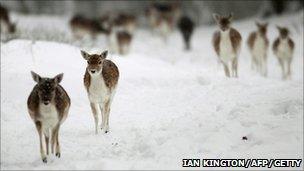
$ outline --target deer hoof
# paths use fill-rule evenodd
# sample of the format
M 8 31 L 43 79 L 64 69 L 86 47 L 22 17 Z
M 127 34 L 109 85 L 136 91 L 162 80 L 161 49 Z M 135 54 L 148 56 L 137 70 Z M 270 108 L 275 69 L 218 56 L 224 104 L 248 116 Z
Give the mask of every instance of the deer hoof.
M 58 152 L 54 155 L 56 155 L 56 157 L 60 158 L 61 154 L 62 153 Z
M 43 163 L 47 163 L 47 158 L 46 157 L 42 159 Z

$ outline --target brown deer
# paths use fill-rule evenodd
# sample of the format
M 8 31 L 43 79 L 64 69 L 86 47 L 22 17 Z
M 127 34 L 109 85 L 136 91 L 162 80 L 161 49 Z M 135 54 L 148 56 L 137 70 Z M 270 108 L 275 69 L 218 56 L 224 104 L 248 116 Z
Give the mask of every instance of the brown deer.
M 289 36 L 290 31 L 285 27 L 281 27 L 277 26 L 277 28 L 279 32 L 279 37 L 277 38 L 276 39 L 273 44 L 273 51 L 277 58 L 281 67 L 282 71 L 282 79 L 290 79 L 291 75 L 291 66 L 290 66 L 292 61 L 294 49 L 295 45 L 293 41 Z
M 135 30 L 136 26 L 136 17 L 132 15 L 121 13 L 117 15 L 113 22 L 113 26 L 117 28 L 121 28 L 124 31 L 128 32 L 129 34 L 133 34 Z
M 89 100 L 95 123 L 95 133 L 98 134 L 98 115 L 101 115 L 102 119 L 102 123 L 101 128 L 104 132 L 104 133 L 108 133 L 109 129 L 109 118 L 111 103 L 114 97 L 114 96 L 118 82 L 119 76 L 119 71 L 116 65 L 111 61 L 106 59 L 108 51 L 104 51 L 103 53 L 99 54 L 93 54 L 91 55 L 84 51 L 81 52 L 82 57 L 87 61 L 88 65 L 87 65 L 84 77 L 84 85 L 87 91 Z
M 74 37 L 78 39 L 82 39 L 83 37 L 87 35 L 91 36 L 91 38 L 95 39 L 98 33 L 99 34 L 109 34 L 108 21 L 106 17 L 102 17 L 98 19 L 90 19 L 85 17 L 81 15 L 75 15 L 70 21 L 70 26 L 72 30 Z
M 129 33 L 125 31 L 119 31 L 116 33 L 118 45 L 118 50 L 119 54 L 124 55 L 128 53 L 129 53 L 131 40 L 132 40 L 132 35 Z
M 255 69 L 256 68 L 258 72 L 260 72 L 263 76 L 267 76 L 267 54 L 269 45 L 269 41 L 267 37 L 267 29 L 268 23 L 264 23 L 264 24 L 257 22 L 256 21 L 257 31 L 250 33 L 249 38 L 248 36 L 247 44 L 249 48 L 249 50 L 252 56 L 252 61 L 251 65 L 252 69 Z
M 231 14 L 227 17 L 221 16 L 217 14 L 213 14 L 213 16 L 220 29 L 220 31 L 216 31 L 213 36 L 213 44 L 215 51 L 224 67 L 225 75 L 228 77 L 232 76 L 233 77 L 238 77 L 238 58 L 240 51 L 242 38 L 239 32 L 235 29 L 231 27 L 232 14 Z
M 1 33 L 7 33 L 11 34 L 15 32 L 16 30 L 16 25 L 13 23 L 12 23 L 10 19 L 8 10 L 4 7 L 0 5 L 0 21 L 1 29 Z
M 55 154 L 59 159 L 61 155 L 59 139 L 59 133 L 60 125 L 64 122 L 67 117 L 70 105 L 70 99 L 68 95 L 61 85 L 59 84 L 62 80 L 64 74 L 60 74 L 52 78 L 44 78 L 35 73 L 36 72 L 31 71 L 32 76 L 33 80 L 37 83 L 34 87 L 28 98 L 27 102 L 28 110 L 30 116 L 34 122 L 39 135 L 40 143 L 40 152 L 43 163 L 47 163 L 47 155 L 49 155 L 49 141 L 51 138 L 51 151 L 53 155 L 55 145 L 56 145 Z M 45 152 L 43 142 L 43 136 L 44 136 L 46 148 L 46 155 Z
M 174 26 L 177 22 L 180 17 L 180 4 L 178 3 L 152 3 L 146 10 L 146 16 L 151 27 L 153 33 L 158 33 L 166 40 L 168 36 L 172 31 Z

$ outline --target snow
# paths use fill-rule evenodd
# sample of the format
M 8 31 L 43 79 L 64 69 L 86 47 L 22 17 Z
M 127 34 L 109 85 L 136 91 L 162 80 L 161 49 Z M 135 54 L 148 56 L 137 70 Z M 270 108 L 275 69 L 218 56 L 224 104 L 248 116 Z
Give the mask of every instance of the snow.
M 289 25 L 296 45 L 292 69 L 292 80 L 282 81 L 280 66 L 270 49 L 268 59 L 268 77 L 264 78 L 250 69 L 250 57 L 245 42 L 250 32 L 255 29 L 254 19 L 236 22 L 232 25 L 239 30 L 244 38 L 239 61 L 239 78 L 226 78 L 222 67 L 217 63 L 215 53 L 211 45 L 211 37 L 216 28 L 212 26 L 201 26 L 195 31 L 192 42 L 192 51 L 185 53 L 179 32 L 175 31 L 165 44 L 160 37 L 154 36 L 147 30 L 138 28 L 129 55 L 121 56 L 111 53 L 109 58 L 116 63 L 120 71 L 120 78 L 118 88 L 112 104 L 110 116 L 110 133 L 95 135 L 93 115 L 90 110 L 89 101 L 83 83 L 83 79 L 86 63 L 81 56 L 80 50 L 84 49 L 90 52 L 102 52 L 106 47 L 105 38 L 101 37 L 96 42 L 89 46 L 74 42 L 70 44 L 55 42 L 56 37 L 48 41 L 33 41 L 22 39 L 15 39 L 1 44 L 1 169 L 167 169 L 182 169 L 182 158 L 303 158 L 303 16 L 303 12 L 297 14 L 271 18 L 268 33 L 271 43 L 277 35 L 275 24 Z M 64 77 L 61 84 L 69 94 L 72 103 L 67 120 L 61 125 L 60 136 L 62 158 L 58 159 L 51 155 L 47 164 L 42 163 L 39 151 L 39 139 L 34 124 L 27 113 L 26 100 L 35 83 L 30 76 L 30 69 L 44 76 L 52 77 L 63 71 Z M 32 31 L 18 34 L 30 36 L 39 34 L 38 30 L 52 30 L 53 25 L 47 22 L 48 16 L 16 16 L 21 18 L 22 27 Z M 56 18 L 56 23 L 67 38 L 70 34 L 65 18 Z M 242 140 L 242 136 L 247 136 L 247 141 Z

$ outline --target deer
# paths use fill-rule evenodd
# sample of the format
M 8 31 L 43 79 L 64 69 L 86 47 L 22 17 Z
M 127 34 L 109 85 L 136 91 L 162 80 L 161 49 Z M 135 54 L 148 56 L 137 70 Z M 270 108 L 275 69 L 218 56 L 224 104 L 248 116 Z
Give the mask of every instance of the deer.
M 233 16 L 233 14 L 229 14 L 229 16 L 225 17 L 226 16 L 221 16 L 218 14 L 213 14 L 213 16 L 220 30 L 215 32 L 213 35 L 213 39 L 212 40 L 214 49 L 220 61 L 223 65 L 224 67 L 225 75 L 228 77 L 232 76 L 233 77 L 238 77 L 238 57 L 240 52 L 242 39 L 241 35 L 237 30 L 230 26 Z
M 111 104 L 115 94 L 118 82 L 119 76 L 119 71 L 117 66 L 111 61 L 106 58 L 108 54 L 107 50 L 99 54 L 89 54 L 81 49 L 81 54 L 83 58 L 87 61 L 87 65 L 84 76 L 84 85 L 88 95 L 89 100 L 95 123 L 95 134 L 98 134 L 98 115 L 101 115 L 102 119 L 101 130 L 105 133 L 109 133 L 109 117 L 111 106 Z
M 71 103 L 70 99 L 67 93 L 64 89 L 59 83 L 63 80 L 63 73 L 59 74 L 52 78 L 42 77 L 35 72 L 31 71 L 32 78 L 36 83 L 28 98 L 27 102 L 27 106 L 29 114 L 35 125 L 38 132 L 40 144 L 40 152 L 41 158 L 44 163 L 47 163 L 47 155 L 49 155 L 49 144 L 51 139 L 51 151 L 54 155 L 54 149 L 56 145 L 55 156 L 59 158 L 61 157 L 61 153 L 59 139 L 59 132 L 61 124 L 66 120 L 69 110 Z M 45 146 L 44 148 L 43 141 L 44 136 Z M 46 153 L 44 152 L 46 147 Z
M 180 4 L 178 3 L 151 3 L 146 10 L 146 16 L 150 25 L 152 29 L 152 33 L 159 33 L 162 38 L 166 41 L 169 34 L 172 32 L 173 28 L 177 21 L 180 16 Z
M 180 31 L 182 34 L 185 45 L 185 49 L 188 50 L 190 50 L 190 41 L 194 28 L 194 23 L 189 17 L 185 16 L 184 16 L 182 17 L 181 17 L 178 23 L 178 27 Z
M 92 39 L 96 39 L 97 34 L 102 33 L 106 35 L 109 34 L 109 28 L 107 27 L 108 23 L 108 20 L 106 16 L 104 16 L 98 19 L 90 19 L 85 17 L 81 15 L 75 15 L 70 21 L 70 26 L 72 30 L 73 34 L 76 39 L 81 39 L 85 36 L 87 35 L 91 36 Z
M 292 78 L 291 77 L 291 64 L 293 56 L 295 45 L 294 41 L 291 39 L 289 35 L 290 33 L 289 29 L 285 27 L 276 26 L 277 29 L 279 33 L 279 35 L 275 40 L 272 48 L 274 53 L 277 58 L 282 70 L 282 78 L 283 80 Z
M 118 31 L 116 34 L 117 37 L 118 49 L 119 54 L 124 55 L 128 53 L 129 53 L 130 49 L 130 44 L 132 39 L 132 35 L 129 33 L 125 31 Z
M 251 64 L 251 68 L 253 69 L 257 69 L 258 72 L 264 76 L 267 76 L 267 54 L 269 45 L 269 41 L 267 37 L 267 29 L 268 23 L 264 23 L 264 24 L 257 22 L 255 22 L 255 23 L 257 27 L 257 31 L 250 33 L 250 34 L 247 40 L 247 44 L 252 57 Z
M 129 33 L 129 34 L 133 34 L 135 30 L 136 26 L 136 18 L 135 16 L 123 13 L 121 13 L 117 15 L 113 22 L 113 26 L 119 28 L 120 28 L 125 31 Z
M 12 34 L 13 33 L 16 31 L 16 24 L 11 22 L 9 15 L 9 13 L 7 9 L 5 7 L 0 5 L 0 18 L 1 32 L 4 33 Z

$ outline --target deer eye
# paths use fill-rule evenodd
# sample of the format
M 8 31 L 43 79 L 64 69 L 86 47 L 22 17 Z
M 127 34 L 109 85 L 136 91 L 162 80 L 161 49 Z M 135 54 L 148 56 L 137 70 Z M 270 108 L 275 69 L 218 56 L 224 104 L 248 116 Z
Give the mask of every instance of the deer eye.
M 99 61 L 98 64 L 101 64 L 103 62 Z
M 90 61 L 87 61 L 88 64 L 90 64 Z

